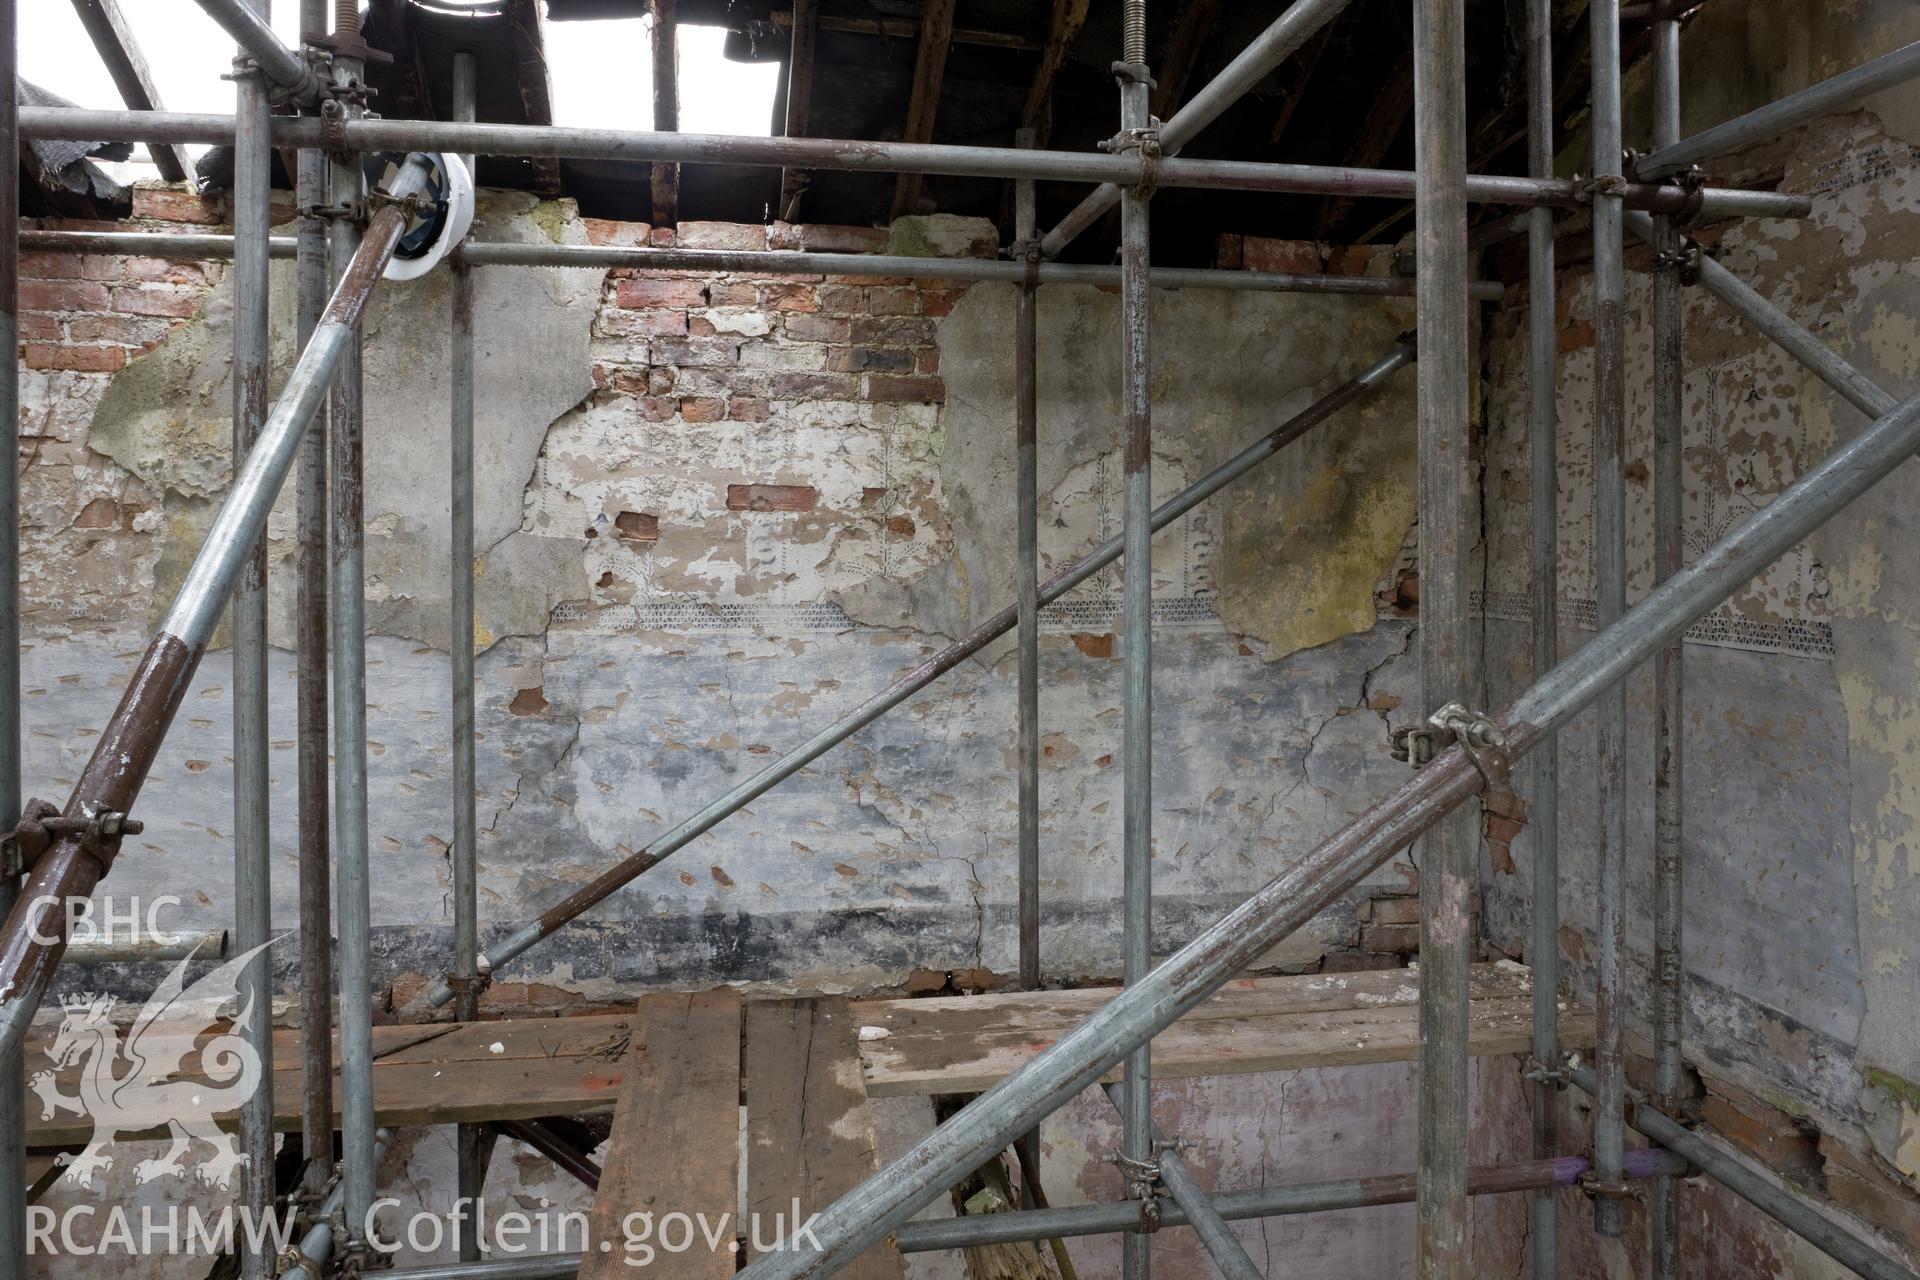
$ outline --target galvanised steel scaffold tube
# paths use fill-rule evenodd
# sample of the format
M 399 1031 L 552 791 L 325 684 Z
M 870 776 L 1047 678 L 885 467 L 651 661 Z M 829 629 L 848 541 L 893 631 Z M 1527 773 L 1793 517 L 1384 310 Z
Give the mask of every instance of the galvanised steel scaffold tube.
M 1625 1119 L 1634 1129 L 1666 1148 L 1809 1243 L 1868 1280 L 1920 1280 L 1916 1273 L 1886 1257 L 1869 1243 L 1845 1229 L 1792 1192 L 1773 1185 L 1745 1163 L 1653 1107 L 1630 1099 Z M 1580 1067 L 1568 1071 L 1572 1084 L 1598 1098 L 1598 1080 L 1591 1069 Z
M 695 838 L 797 772 L 1015 627 L 1018 607 L 1010 605 L 758 773 L 750 777 L 489 949 L 479 962 L 482 973 L 492 973 L 591 908 Z M 1164 528 L 1347 405 L 1363 397 L 1415 358 L 1410 338 L 1365 371 L 1334 390 L 1167 501 L 1153 513 L 1153 530 Z M 1059 599 L 1121 557 L 1123 540 L 1116 535 L 1042 584 L 1039 599 L 1043 606 Z M 425 996 L 430 1005 L 445 1005 L 454 995 L 444 980 Z
M 1037 991 L 1041 981 L 1040 934 L 1040 858 L 1039 579 L 1037 471 L 1038 388 L 1038 275 L 1039 255 L 1035 183 L 1022 179 L 1015 184 L 1015 250 L 1025 276 L 1016 294 L 1015 353 L 1015 516 L 1017 531 L 1015 570 L 1018 660 L 1016 735 L 1018 750 L 1017 948 L 1021 988 Z M 1039 1208 L 1039 1132 L 1033 1129 L 1020 1137 L 1015 1150 L 1023 1172 L 1023 1202 L 1026 1208 Z M 1024 128 L 1016 133 L 1016 145 L 1024 149 L 1036 145 L 1036 131 Z
M 19 375 L 17 369 L 0 384 L 0 443 L 10 461 L 0 476 L 0 831 L 12 831 L 22 814 L 19 579 Z M 25 1132 L 27 1122 L 23 1057 L 16 1051 L 0 1051 L 0 1273 L 24 1275 L 27 1269 Z M 0 174 L 0 350 L 18 352 L 19 164 L 7 163 Z M 0 154 L 17 157 L 17 38 L 18 4 L 0 4 Z M 0 872 L 0 914 L 16 910 L 20 875 Z
M 1296 0 L 1218 75 L 1183 104 L 1160 128 L 1160 146 L 1164 156 L 1173 156 L 1310 39 L 1345 8 L 1351 0 Z M 1071 242 L 1120 202 L 1121 185 L 1106 182 L 1085 197 L 1041 241 L 1042 256 L 1053 259 Z
M 583 1260 L 581 1253 L 498 1258 L 478 1263 L 445 1263 L 400 1269 L 389 1273 L 397 1280 L 574 1280 Z
M 1018 668 L 1018 962 L 1021 987 L 1032 991 L 1040 986 L 1040 802 L 1038 501 L 1037 496 L 1038 352 L 1037 228 L 1035 186 L 1029 179 L 1015 186 L 1015 237 L 1026 279 L 1017 287 L 1015 335 L 1015 515 L 1017 530 L 1016 569 Z M 1019 146 L 1032 147 L 1036 134 L 1031 130 L 1020 130 Z M 1022 1138 L 1037 1161 L 1037 1132 Z
M 408 221 L 405 200 L 421 191 L 429 167 L 420 157 L 404 166 L 390 193 L 401 202 L 382 209 L 370 222 L 366 239 L 289 378 L 252 451 L 237 475 L 157 634 L 137 666 L 64 810 L 66 818 L 90 822 L 126 812 L 134 801 L 233 590 L 234 584 L 292 465 L 302 433 L 327 390 L 361 312 Z M 0 938 L 0 1058 L 18 1050 L 65 947 L 65 902 L 86 897 L 111 866 L 119 842 L 103 828 L 99 838 L 63 835 L 39 858 Z
M 1498 772 L 1621 681 L 1703 615 L 1920 449 L 1920 397 L 1914 397 L 1849 441 L 1524 693 L 1494 720 L 1500 743 L 1477 764 L 1461 744 L 1451 747 L 1166 960 L 1139 984 L 1122 992 L 1060 1039 L 979 1096 L 948 1122 L 816 1216 L 806 1235 L 741 1271 L 742 1280 L 789 1280 L 830 1274 L 890 1232 L 989 1156 L 1100 1078 L 1132 1048 L 1197 1006 L 1235 975 L 1486 786 L 1480 766 Z
M 347 1239 L 335 1245 L 345 1257 L 363 1256 L 369 1243 L 362 1235 L 376 1195 L 377 1144 L 372 1070 L 371 873 L 369 849 L 364 566 L 364 439 L 363 332 L 357 322 L 348 332 L 335 374 L 330 419 L 330 549 L 334 853 L 339 985 L 339 1066 L 341 1174 Z M 366 195 L 361 157 L 337 156 L 330 170 L 332 206 L 354 208 Z M 360 230 L 351 220 L 336 217 L 330 227 L 330 270 L 341 277 L 359 260 Z M 359 60 L 339 55 L 333 72 L 342 84 L 357 85 L 364 70 Z M 355 117 L 364 108 L 349 104 L 345 118 Z
M 1129 987 L 1144 978 L 1152 966 L 1152 569 L 1150 291 L 1150 189 L 1126 188 L 1121 198 L 1121 383 L 1123 412 L 1122 835 L 1123 977 Z M 1141 1176 L 1153 1158 L 1150 1043 L 1142 1041 L 1128 1054 L 1124 1068 L 1122 1164 L 1132 1196 L 1144 1200 L 1157 1194 L 1151 1178 Z M 1140 145 L 1149 122 L 1149 91 L 1142 48 L 1120 68 L 1120 137 Z M 1134 1230 L 1122 1238 L 1123 1280 L 1148 1280 L 1151 1273 L 1151 1233 Z M 1144 0 L 1129 0 L 1129 13 L 1138 5 L 1144 30 Z
M 477 804 L 476 800 L 474 446 L 475 435 L 474 284 L 472 267 L 462 262 L 453 264 L 450 317 L 450 596 L 449 647 L 451 678 L 453 843 L 450 853 L 455 930 L 454 976 L 462 982 L 455 1015 L 463 1022 L 478 1018 Z M 478 1204 L 494 1134 L 490 1125 L 463 1124 L 456 1127 L 457 1195 L 469 1203 Z M 476 100 L 475 57 L 460 51 L 452 57 L 452 113 L 457 120 L 473 120 Z M 477 1262 L 481 1255 L 478 1214 L 468 1214 L 458 1222 L 458 1247 L 462 1261 Z
M 345 1182 L 337 1182 L 315 1211 L 312 1225 L 296 1247 L 298 1255 L 289 1257 L 279 1273 L 279 1280 L 312 1280 L 315 1275 L 323 1274 L 328 1261 L 342 1242 L 336 1239 L 333 1223 L 335 1215 L 342 1213 L 345 1193 Z M 383 1156 L 392 1136 L 389 1130 L 382 1128 L 374 1134 L 374 1154 L 376 1159 Z M 365 1225 L 364 1218 L 359 1224 L 349 1220 L 345 1223 L 349 1237 L 354 1237 Z
M 1132 1201 L 1032 1211 L 935 1219 L 904 1224 L 895 1234 L 895 1244 L 902 1254 L 1010 1243 L 1032 1239 L 1110 1234 L 1137 1222 L 1138 1210 Z M 1226 1221 L 1308 1214 L 1413 1202 L 1416 1194 L 1416 1174 L 1402 1173 L 1214 1193 L 1210 1205 Z M 1469 1170 L 1468 1193 L 1481 1196 L 1574 1186 L 1592 1169 L 1586 1157 L 1571 1156 Z M 1687 1171 L 1686 1161 L 1656 1147 L 1628 1152 L 1625 1176 L 1635 1180 Z M 1192 1226 L 1186 1211 L 1177 1203 L 1162 1206 L 1162 1227 Z
M 1419 330 L 1425 339 L 1419 368 L 1418 447 L 1420 610 L 1418 657 L 1426 716 L 1451 703 L 1479 704 L 1470 647 L 1468 595 L 1474 539 L 1468 525 L 1475 474 L 1470 468 L 1468 435 L 1472 376 L 1467 205 L 1461 189 L 1467 169 L 1464 0 L 1414 0 L 1415 156 L 1419 179 L 1416 207 Z M 1470 1280 L 1473 1272 L 1467 1175 L 1470 1118 L 1469 992 L 1474 946 L 1472 902 L 1478 878 L 1478 842 L 1470 813 L 1464 809 L 1447 816 L 1421 846 L 1416 1274 L 1423 1280 Z
M 894 1235 L 898 1252 L 909 1254 L 1120 1232 L 1139 1222 L 1138 1202 L 1122 1202 L 945 1218 L 905 1224 Z M 1413 1202 L 1416 1177 L 1409 1172 L 1217 1193 L 1210 1202 L 1221 1218 L 1230 1221 L 1299 1215 Z M 585 1255 L 569 1253 L 494 1260 L 476 1264 L 454 1263 L 409 1267 L 392 1272 L 397 1280 L 574 1280 Z M 1591 1161 L 1579 1155 L 1470 1170 L 1469 1191 L 1474 1197 L 1576 1186 L 1591 1169 Z M 1627 1152 L 1624 1175 L 1632 1180 L 1687 1173 L 1690 1167 L 1684 1158 L 1657 1147 Z M 1162 1228 L 1191 1227 L 1187 1211 L 1176 1201 L 1161 1206 Z
M 1653 972 L 1654 1091 L 1659 1104 L 1672 1109 L 1682 1100 L 1684 1012 L 1683 893 L 1684 645 L 1677 640 L 1662 650 L 1655 665 Z M 1684 317 L 1680 273 L 1681 235 L 1671 216 L 1657 218 L 1657 260 L 1652 282 L 1653 394 L 1654 580 L 1663 582 L 1682 564 L 1684 495 L 1683 454 Z M 1681 126 L 1680 24 L 1677 15 L 1663 9 L 1653 24 L 1653 140 L 1656 147 L 1678 141 Z M 1649 1199 L 1652 1280 L 1680 1280 L 1680 1182 L 1665 1176 L 1654 1181 Z
M 301 1133 L 303 1148 L 302 1189 L 313 1202 L 324 1195 L 333 1173 L 333 984 L 329 708 L 329 556 L 328 414 L 322 402 L 301 440 L 295 481 L 297 568 L 295 621 L 298 887 L 300 973 L 312 977 L 300 984 L 300 1038 L 303 1076 Z M 291 250 L 296 258 L 296 325 L 298 348 L 304 349 L 317 326 L 329 292 L 327 223 L 317 213 L 299 218 Z M 298 152 L 297 209 L 317 211 L 329 204 L 330 174 L 327 152 L 316 148 Z M 301 30 L 317 33 L 327 28 L 327 0 L 301 0 Z M 276 257 L 284 239 L 270 239 L 268 252 Z
M 1661 178 L 1689 168 L 1705 160 L 1775 138 L 1787 130 L 1848 105 L 1877 92 L 1902 85 L 1920 75 L 1920 42 L 1916 42 L 1686 139 L 1664 144 L 1656 138 L 1653 152 L 1636 164 L 1636 175 L 1648 179 Z
M 310 104 L 319 96 L 322 86 L 312 70 L 297 52 L 286 47 L 272 29 L 264 12 L 257 9 L 250 0 L 198 0 L 200 7 L 224 29 L 277 87 L 296 103 Z M 325 30 L 323 21 L 318 30 Z
M 157 933 L 134 936 L 112 935 L 71 939 L 62 962 L 67 965 L 145 963 L 172 961 L 195 957 L 201 960 L 226 959 L 231 951 L 231 936 L 228 930 L 215 929 L 188 933 Z
M 1622 206 L 1614 190 L 1622 184 L 1622 87 L 1619 45 L 1619 0 L 1592 0 L 1589 7 L 1592 78 L 1590 121 L 1594 191 L 1592 215 L 1594 367 L 1593 415 L 1595 566 L 1598 623 L 1603 632 L 1624 614 L 1626 593 L 1625 368 L 1625 311 Z M 1595 1180 L 1594 1231 L 1604 1237 L 1618 1237 L 1623 1228 L 1619 1173 L 1624 1136 L 1620 1115 L 1625 1081 L 1625 1015 L 1624 966 L 1626 899 L 1624 777 L 1625 685 L 1620 683 L 1601 698 L 1596 718 L 1599 838 L 1595 1063 L 1603 1094 L 1594 1125 Z
M 453 261 L 475 266 L 503 265 L 785 274 L 872 275 L 973 282 L 1026 283 L 1025 264 L 985 259 L 936 259 L 882 255 L 660 249 L 470 241 L 454 252 Z M 1151 284 L 1156 288 L 1188 288 L 1256 292 L 1294 292 L 1360 296 L 1412 296 L 1414 283 L 1410 277 L 1318 275 L 1189 268 L 1156 270 Z M 202 234 L 28 230 L 22 233 L 22 247 L 34 251 L 154 256 L 185 259 L 232 257 L 232 237 Z M 1038 284 L 1118 285 L 1119 267 L 1044 263 L 1039 267 Z M 1499 301 L 1505 293 L 1498 281 L 1474 281 L 1469 288 L 1477 300 Z M 283 237 L 270 240 L 271 256 L 293 258 L 296 241 Z
M 1155 1147 L 1154 1162 L 1172 1203 L 1180 1207 L 1220 1273 L 1227 1280 L 1266 1280 L 1215 1208 L 1209 1195 L 1193 1175 L 1176 1145 L 1170 1143 L 1155 1124 L 1150 1130 Z M 1103 1087 L 1109 1100 L 1124 1117 L 1126 1093 L 1123 1085 L 1107 1084 Z
M 1700 285 L 1721 300 L 1850 403 L 1872 418 L 1882 417 L 1898 404 L 1898 400 L 1848 363 L 1784 312 L 1712 257 L 1702 253 L 1689 261 L 1697 268 Z M 1643 240 L 1655 242 L 1657 234 L 1652 219 L 1639 213 L 1628 213 L 1624 224 Z
M 1527 211 L 1528 291 L 1529 464 L 1532 679 L 1542 678 L 1558 662 L 1558 514 L 1556 253 L 1552 210 L 1538 207 Z M 1559 1063 L 1558 1012 L 1559 979 L 1558 736 L 1549 733 L 1534 752 L 1528 826 L 1532 837 L 1533 916 L 1527 960 L 1532 969 L 1532 1051 L 1536 1064 Z M 1554 169 L 1553 0 L 1527 0 L 1529 175 L 1550 178 Z M 1531 1197 L 1531 1241 L 1535 1280 L 1556 1280 L 1558 1273 L 1557 1196 L 1550 1187 Z M 1546 1159 L 1558 1151 L 1558 1090 L 1537 1078 L 1531 1095 L 1533 1156 Z
M 940 144 L 630 131 L 590 128 L 362 119 L 344 124 L 345 145 L 360 152 L 421 150 L 548 158 L 735 164 L 751 166 L 1138 185 L 1143 176 L 1142 162 L 1122 155 Z M 1415 175 L 1406 171 L 1181 158 L 1152 161 L 1157 186 L 1407 200 L 1414 197 Z M 110 141 L 223 144 L 232 134 L 232 118 L 221 115 L 23 107 L 20 112 L 22 138 L 31 140 Z M 1465 189 L 1469 202 L 1578 207 L 1588 202 L 1582 185 L 1567 180 L 1469 174 Z M 1811 213 L 1811 198 L 1798 194 L 1708 187 L 1699 192 L 1698 217 L 1804 217 Z M 1622 196 L 1629 207 L 1669 213 L 1694 212 L 1693 196 L 1674 185 L 1627 183 Z M 322 124 L 314 118 L 275 117 L 274 143 L 285 148 L 323 145 Z
M 259 1056 L 260 1074 L 240 1108 L 240 1207 L 255 1221 L 264 1221 L 274 1199 L 273 1077 L 272 959 L 265 946 L 272 941 L 267 600 L 267 557 L 263 535 L 249 546 L 235 585 L 230 615 L 232 676 L 234 937 L 242 954 L 263 947 L 245 964 L 236 984 L 242 1006 L 258 1011 L 241 1033 Z M 233 141 L 233 212 L 235 243 L 231 356 L 232 464 L 236 476 L 255 444 L 270 403 L 268 247 L 273 156 L 269 135 L 271 112 L 269 87 L 260 71 L 242 59 L 235 64 L 236 129 Z M 266 1280 L 273 1268 L 271 1252 L 242 1242 L 240 1262 L 242 1280 Z M 236 0 L 264 20 L 267 0 Z

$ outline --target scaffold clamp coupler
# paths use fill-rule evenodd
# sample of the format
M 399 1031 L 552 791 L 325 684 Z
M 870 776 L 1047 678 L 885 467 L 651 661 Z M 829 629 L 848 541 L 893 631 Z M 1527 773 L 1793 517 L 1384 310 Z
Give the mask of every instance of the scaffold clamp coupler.
M 1643 1185 L 1623 1180 L 1604 1180 L 1591 1173 L 1582 1175 L 1577 1184 L 1582 1192 L 1591 1199 L 1599 1200 L 1604 1199 L 1645 1203 L 1647 1194 Z
M 1506 747 L 1505 735 L 1491 717 L 1482 712 L 1470 710 L 1458 702 L 1449 702 L 1432 715 L 1427 722 L 1439 733 L 1447 735 L 1461 746 L 1490 789 L 1503 789 L 1509 781 L 1512 761 Z
M 302 218 L 328 220 L 343 219 L 358 225 L 364 225 L 367 220 L 367 208 L 364 201 L 357 200 L 347 203 L 303 206 L 297 209 L 297 215 Z
M 1125 129 L 1098 144 L 1101 149 L 1116 155 L 1137 155 L 1141 166 L 1140 177 L 1134 188 L 1135 194 L 1143 199 L 1153 195 L 1159 184 L 1159 165 L 1162 155 L 1160 136 L 1161 121 L 1153 117 L 1144 128 Z
M 1162 1184 L 1161 1168 L 1157 1158 L 1135 1159 L 1119 1151 L 1107 1153 L 1105 1160 L 1119 1169 L 1126 1182 L 1129 1198 L 1141 1201 L 1141 1231 L 1156 1231 L 1160 1224 L 1158 1197 Z M 1156 1156 L 1164 1147 L 1156 1145 Z
M 333 94 L 321 103 L 319 116 L 323 150 L 336 159 L 345 159 L 349 154 L 345 129 L 347 118 L 346 103 L 342 100 L 346 93 L 342 86 L 335 84 Z
M 1671 216 L 1675 227 L 1689 228 L 1699 221 L 1704 205 L 1704 195 L 1706 184 L 1706 173 L 1700 166 L 1694 165 L 1672 176 L 1673 181 L 1686 195 L 1681 208 Z M 1696 244 L 1693 248 L 1697 256 L 1698 248 Z
M 1590 203 L 1597 197 L 1618 197 L 1623 195 L 1628 184 L 1625 176 L 1617 174 L 1601 174 L 1585 180 L 1584 182 L 1576 181 L 1576 188 L 1582 198 L 1583 202 Z
M 281 1250 L 276 1262 L 275 1273 L 283 1276 L 294 1270 L 302 1272 L 313 1280 L 324 1280 L 322 1264 L 306 1255 L 299 1247 L 289 1244 Z
M 1705 249 L 1695 241 L 1689 239 L 1683 240 L 1679 250 L 1662 250 L 1655 254 L 1654 263 L 1656 270 L 1676 270 L 1680 283 L 1687 286 L 1697 285 L 1700 278 L 1701 259 L 1706 255 Z
M 1029 285 L 1037 285 L 1039 281 L 1039 270 L 1043 257 L 1041 238 L 1037 236 L 1014 241 L 1008 248 L 1008 256 L 1011 261 L 1021 264 L 1025 270 L 1025 283 Z
M 1430 727 L 1416 725 L 1394 728 L 1390 734 L 1390 753 L 1392 758 L 1407 763 L 1411 768 L 1418 769 L 1431 762 L 1443 744 L 1438 733 Z
M 1565 1091 L 1570 1085 L 1569 1073 L 1563 1064 L 1560 1068 L 1550 1067 L 1531 1055 L 1527 1058 L 1522 1077 L 1536 1084 L 1553 1086 L 1558 1091 Z
M 27 871 L 58 838 L 76 838 L 81 848 L 105 866 L 116 853 L 122 836 L 142 833 L 145 825 L 120 811 L 89 804 L 79 816 L 64 816 L 50 803 L 36 798 L 28 802 L 18 825 L 5 838 L 4 864 L 0 869 L 12 874 Z
M 16 828 L 0 836 L 0 874 L 12 877 L 28 872 L 50 845 L 53 837 L 44 823 L 58 816 L 59 810 L 55 805 L 37 798 L 28 799 Z
M 367 193 L 366 202 L 369 211 L 376 212 L 390 206 L 401 208 L 410 220 L 416 216 L 429 216 L 439 205 L 439 201 L 424 199 L 419 192 L 402 197 L 395 197 L 383 187 L 374 187 Z
M 443 976 L 443 981 L 456 997 L 470 994 L 476 998 L 485 992 L 491 985 L 493 977 L 490 971 L 482 971 L 470 976 L 465 976 L 449 973 Z

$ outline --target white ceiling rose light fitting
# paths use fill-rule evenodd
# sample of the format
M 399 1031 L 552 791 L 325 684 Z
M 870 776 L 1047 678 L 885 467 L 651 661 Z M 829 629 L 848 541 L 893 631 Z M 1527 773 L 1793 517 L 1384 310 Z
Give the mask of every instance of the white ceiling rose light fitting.
M 407 281 L 424 277 L 465 239 L 472 225 L 475 203 L 475 191 L 472 177 L 463 157 L 449 153 L 427 153 L 434 167 L 421 203 L 422 211 L 402 237 L 384 272 L 386 280 Z M 368 174 L 369 184 L 383 180 L 397 158 L 383 156 L 369 162 L 370 171 L 377 166 L 380 172 Z

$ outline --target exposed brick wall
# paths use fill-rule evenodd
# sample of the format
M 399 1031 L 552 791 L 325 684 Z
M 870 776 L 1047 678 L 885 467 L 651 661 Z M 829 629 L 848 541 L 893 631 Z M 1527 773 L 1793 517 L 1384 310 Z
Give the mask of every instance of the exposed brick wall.
M 1318 241 L 1289 240 L 1222 232 L 1216 243 L 1216 267 L 1223 269 L 1301 275 L 1375 275 L 1376 260 L 1382 255 L 1392 253 L 1389 247 L 1372 245 L 1339 245 Z
M 945 400 L 936 336 L 937 320 L 950 313 L 965 284 L 877 276 L 825 278 L 814 274 L 743 274 L 610 270 L 593 349 L 595 384 L 609 394 L 636 397 L 647 420 L 657 422 L 768 421 L 778 405 L 808 402 L 939 404 Z M 758 251 L 788 248 L 869 254 L 886 249 L 886 232 L 858 227 L 684 223 L 673 231 L 595 219 L 586 221 L 594 243 Z
M 926 422 L 945 398 L 935 331 L 966 287 L 960 282 L 786 274 L 751 275 L 615 270 L 606 273 L 590 351 L 598 394 L 657 424 L 764 424 L 777 433 L 789 415 L 873 422 L 916 413 Z M 160 496 L 90 444 L 91 421 L 113 376 L 194 316 L 231 267 L 221 261 L 30 252 L 22 257 L 20 351 L 23 382 L 23 502 L 26 555 L 25 606 L 40 622 L 95 626 L 144 621 L 165 522 Z M 879 253 L 890 246 L 887 229 L 777 223 L 772 226 L 691 222 L 672 228 L 580 218 L 589 241 L 609 245 Z M 135 188 L 134 218 L 116 224 L 54 219 L 30 225 L 56 230 L 222 231 L 230 225 L 227 205 L 151 182 Z M 821 512 L 829 523 L 838 518 L 805 477 L 748 472 L 730 478 L 745 496 L 737 505 L 723 486 L 721 507 L 747 515 Z M 990 226 L 955 219 L 919 248 L 958 253 L 992 253 Z M 644 545 L 662 537 L 656 511 L 623 509 L 609 540 Z M 860 515 L 880 519 L 894 543 L 912 542 L 919 523 L 892 500 Z M 292 213 L 281 192 L 276 222 Z
M 180 259 L 27 252 L 20 257 L 19 361 L 21 384 L 21 467 L 22 605 L 27 622 L 98 626 L 125 618 L 129 588 L 149 593 L 162 519 L 159 496 L 89 445 L 90 421 L 113 375 L 193 315 L 205 295 L 228 271 L 227 263 Z M 22 224 L 43 229 L 198 233 L 217 229 L 225 216 L 220 206 L 176 188 L 142 185 L 135 188 L 134 217 L 126 222 L 47 220 Z
M 30 252 L 20 255 L 20 315 L 21 359 L 27 368 L 110 373 L 124 366 L 130 358 L 153 347 L 173 325 L 193 315 L 203 294 L 225 269 L 223 264 L 168 259 Z M 72 227 L 85 224 L 46 222 L 45 227 Z

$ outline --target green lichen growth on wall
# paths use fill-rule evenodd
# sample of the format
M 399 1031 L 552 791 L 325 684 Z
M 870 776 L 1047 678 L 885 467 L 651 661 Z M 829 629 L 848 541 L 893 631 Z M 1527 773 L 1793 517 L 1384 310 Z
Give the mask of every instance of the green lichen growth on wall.
M 1920 1085 L 1879 1067 L 1869 1067 L 1867 1071 L 1868 1084 L 1897 1099 L 1913 1110 L 1920 1111 Z
M 546 200 L 539 203 L 530 211 L 528 218 L 555 244 L 565 243 L 565 227 L 568 220 L 569 206 L 557 200 Z

